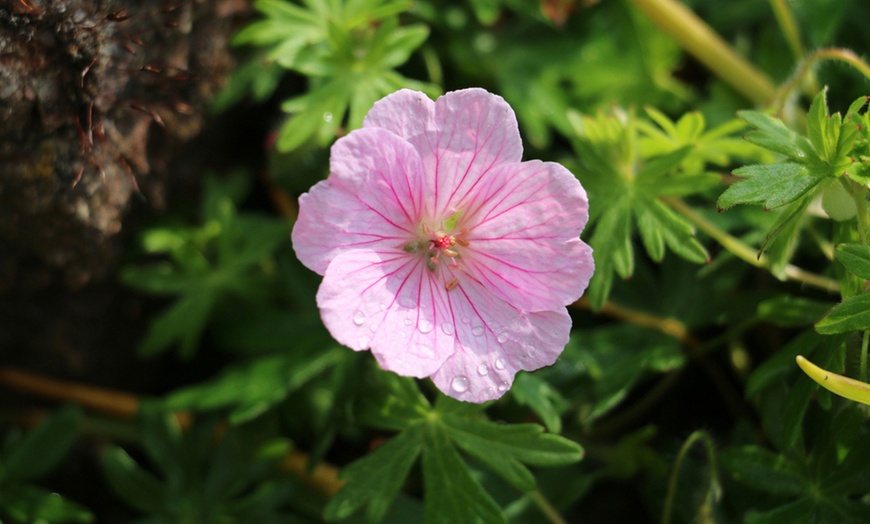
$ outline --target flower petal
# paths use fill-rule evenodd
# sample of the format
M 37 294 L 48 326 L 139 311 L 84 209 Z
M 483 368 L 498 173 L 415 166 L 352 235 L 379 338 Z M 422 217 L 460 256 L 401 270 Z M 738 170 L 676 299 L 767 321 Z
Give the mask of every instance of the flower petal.
M 479 403 L 501 397 L 511 386 L 517 370 L 534 370 L 554 363 L 568 341 L 572 321 L 564 306 L 554 311 L 523 313 L 490 293 L 480 285 L 470 280 L 466 280 L 448 293 L 451 314 L 455 320 L 456 350 L 431 377 L 438 388 L 446 394 L 460 400 Z
M 363 122 L 363 128 L 379 128 L 387 130 L 404 139 L 416 147 L 422 158 L 434 150 L 434 140 L 437 136 L 434 117 L 435 111 L 435 103 L 424 93 L 407 89 L 403 89 L 390 94 L 376 102 L 366 116 Z
M 371 349 L 382 368 L 406 376 L 425 377 L 435 372 L 454 351 L 455 341 L 453 325 L 449 319 L 444 287 L 432 277 L 432 273 L 418 256 L 408 254 L 356 249 L 338 255 L 329 265 L 317 295 L 317 301 L 324 324 L 337 341 L 355 350 Z
M 464 217 L 463 226 L 468 228 L 467 240 L 471 243 L 463 255 L 467 275 L 477 280 L 502 299 L 525 311 L 551 310 L 575 302 L 587 287 L 594 268 L 591 248 L 578 238 L 588 219 L 588 204 L 585 192 L 575 177 L 560 164 L 531 161 L 496 167 L 487 174 L 487 180 L 475 189 Z
M 475 88 L 449 92 L 435 101 L 435 119 L 438 131 L 436 158 L 430 160 L 423 155 L 424 167 L 428 173 L 435 173 L 433 193 L 435 216 L 449 216 L 462 207 L 467 196 L 481 181 L 481 176 L 498 164 L 521 161 L 523 149 L 515 114 L 505 100 L 482 89 Z
M 398 251 L 415 237 L 423 200 L 423 172 L 420 158 L 413 146 L 395 135 L 384 130 L 374 128 L 354 131 L 334 144 L 331 151 L 331 172 L 329 178 L 316 184 L 309 193 L 302 195 L 299 200 L 299 216 L 292 233 L 293 246 L 298 257 L 307 267 L 323 275 L 331 258 L 348 249 L 376 247 L 380 249 L 391 248 Z

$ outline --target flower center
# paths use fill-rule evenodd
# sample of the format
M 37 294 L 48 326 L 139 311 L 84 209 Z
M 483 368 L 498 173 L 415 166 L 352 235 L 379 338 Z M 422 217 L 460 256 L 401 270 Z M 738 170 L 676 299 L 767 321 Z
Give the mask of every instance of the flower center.
M 466 229 L 455 231 L 460 213 L 457 213 L 439 224 L 438 228 L 430 226 L 428 222 L 421 222 L 419 229 L 420 236 L 415 240 L 404 246 L 404 251 L 411 253 L 417 253 L 425 257 L 425 264 L 430 271 L 435 272 L 438 267 L 445 264 L 453 270 L 458 271 L 462 269 L 461 261 L 463 248 L 467 248 L 470 244 L 466 238 Z M 448 291 L 458 286 L 458 280 L 454 277 L 444 284 Z

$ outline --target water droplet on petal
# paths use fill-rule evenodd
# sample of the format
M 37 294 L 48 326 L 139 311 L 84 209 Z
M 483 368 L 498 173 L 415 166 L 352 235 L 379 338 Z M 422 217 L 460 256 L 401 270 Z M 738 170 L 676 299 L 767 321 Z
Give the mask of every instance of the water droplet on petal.
M 509 386 L 508 382 L 504 381 L 502 381 L 498 386 L 498 390 L 501 392 L 503 392 L 507 390 Z
M 405 308 L 411 309 L 415 309 L 417 306 L 417 302 L 412 298 L 408 296 L 404 296 L 399 299 L 399 305 Z
M 504 333 L 500 333 L 497 338 L 498 343 L 503 344 L 508 340 L 508 338 L 507 334 L 503 332 Z
M 387 309 L 387 305 L 383 302 L 378 305 L 380 311 L 384 311 Z
M 506 363 L 504 359 L 502 358 L 497 358 L 494 364 L 494 365 L 497 370 L 501 370 L 505 369 Z
M 454 326 L 450 323 L 445 323 L 441 325 L 442 332 L 443 331 L 446 335 L 450 336 L 454 334 Z
M 482 336 L 484 333 L 484 328 L 481 326 L 474 326 L 472 329 L 472 334 L 475 336 Z
M 430 321 L 424 318 L 420 318 L 418 322 L 418 328 L 420 332 L 425 334 L 430 332 L 434 329 L 434 324 Z
M 460 375 L 455 376 L 451 382 L 451 386 L 454 391 L 458 393 L 462 393 L 468 390 L 470 383 L 469 379 L 466 376 Z
M 412 325 L 412 320 L 409 318 L 405 318 L 403 321 L 404 325 L 408 326 Z
M 469 317 L 462 317 L 461 321 L 466 324 L 470 324 L 471 320 Z
M 366 316 L 364 312 L 360 310 L 356 310 L 353 316 L 353 323 L 358 326 L 360 326 L 364 324 L 366 320 Z
M 419 352 L 423 357 L 431 359 L 435 358 L 435 353 L 433 349 L 429 346 L 422 343 L 419 347 Z
M 361 335 L 358 340 L 359 348 L 362 349 L 368 349 L 371 341 L 371 338 L 366 335 Z
M 486 376 L 488 373 L 488 367 L 484 364 L 480 364 L 477 369 L 477 373 L 481 376 Z

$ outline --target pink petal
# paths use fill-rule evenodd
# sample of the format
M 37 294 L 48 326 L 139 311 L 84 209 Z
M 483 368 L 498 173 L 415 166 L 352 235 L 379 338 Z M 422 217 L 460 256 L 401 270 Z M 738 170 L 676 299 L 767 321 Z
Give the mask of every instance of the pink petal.
M 317 184 L 299 199 L 299 216 L 292 233 L 293 246 L 300 261 L 315 272 L 324 274 L 328 264 L 336 255 L 349 249 L 370 247 L 400 249 L 416 236 L 423 199 L 423 173 L 420 158 L 413 146 L 395 135 L 384 130 L 374 128 L 354 131 L 334 144 L 331 151 L 331 172 L 328 179 Z
M 389 131 L 404 139 L 414 145 L 424 157 L 434 150 L 434 140 L 437 134 L 434 117 L 435 111 L 435 103 L 424 93 L 407 89 L 403 89 L 390 94 L 376 102 L 366 116 L 363 122 L 363 128 L 381 128 Z
M 441 391 L 459 400 L 479 403 L 501 397 L 511 386 L 517 371 L 537 369 L 554 363 L 568 341 L 572 321 L 564 307 L 551 311 L 524 313 L 494 296 L 476 282 L 466 278 L 459 286 L 448 292 L 451 314 L 455 321 L 456 350 L 431 377 Z
M 464 205 L 467 196 L 482 181 L 480 176 L 499 164 L 521 161 L 523 148 L 514 112 L 503 99 L 482 89 L 474 88 L 446 93 L 435 102 L 435 119 L 438 130 L 436 159 L 423 157 L 424 167 L 428 173 L 435 173 L 433 193 L 435 216 L 449 216 Z
M 443 284 L 436 281 L 419 256 L 401 252 L 379 252 L 371 250 L 357 249 L 338 255 L 329 265 L 317 294 L 317 302 L 325 325 L 335 339 L 344 345 L 356 350 L 370 349 L 383 368 L 405 376 L 424 377 L 434 373 L 454 351 L 455 341 Z
M 503 300 L 524 311 L 538 311 L 555 309 L 576 301 L 587 287 L 594 268 L 591 248 L 578 238 L 588 219 L 588 204 L 585 192 L 574 176 L 560 164 L 532 161 L 499 166 L 489 172 L 485 181 L 477 187 L 462 222 L 469 230 L 467 238 L 471 245 L 463 253 L 466 272 Z
M 428 178 L 427 185 L 434 206 L 426 211 L 434 217 L 445 217 L 452 214 L 478 182 L 481 175 L 493 166 L 506 162 L 519 162 L 522 157 L 522 144 L 514 112 L 503 99 L 482 89 L 474 88 L 447 93 L 434 103 L 423 93 L 405 89 L 389 95 L 375 104 L 364 120 L 364 127 L 386 129 L 412 143 L 421 156 Z

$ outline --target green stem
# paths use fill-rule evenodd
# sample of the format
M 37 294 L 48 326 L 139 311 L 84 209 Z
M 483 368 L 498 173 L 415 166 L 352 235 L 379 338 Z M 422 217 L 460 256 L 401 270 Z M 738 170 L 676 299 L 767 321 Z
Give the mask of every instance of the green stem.
M 544 515 L 554 524 L 567 524 L 565 520 L 540 491 L 539 489 L 535 489 L 529 493 L 532 499 Z
M 742 260 L 756 267 L 767 268 L 769 259 L 763 254 L 758 254 L 756 250 L 730 235 L 702 216 L 681 200 L 676 198 L 664 197 L 663 201 L 694 223 L 699 229 L 710 236 L 727 250 Z M 785 267 L 785 274 L 786 278 L 835 293 L 841 290 L 839 283 L 835 280 L 809 272 L 790 264 Z
M 670 476 L 667 494 L 661 520 L 662 524 L 669 524 L 671 517 L 672 507 L 676 494 L 678 478 L 682 463 L 686 455 L 695 443 L 700 440 L 704 445 L 707 458 L 709 465 L 709 473 L 704 491 L 704 506 L 708 503 L 711 493 L 717 498 L 718 486 L 718 475 L 715 457 L 715 449 L 711 438 L 706 432 L 698 430 L 691 434 L 680 449 Z
M 870 345 L 870 331 L 864 331 L 862 339 L 862 343 L 859 361 L 860 368 L 859 369 L 859 378 L 861 382 L 867 382 L 867 374 L 868 352 L 868 345 Z
M 776 94 L 775 85 L 766 74 L 756 68 L 741 56 L 702 20 L 684 5 L 675 0 L 629 0 L 664 32 L 672 37 L 685 49 L 725 82 L 748 99 L 759 105 L 766 105 Z
M 870 79 L 870 66 L 857 55 L 849 49 L 837 48 L 828 48 L 818 50 L 807 55 L 799 65 L 791 79 L 785 83 L 778 89 L 769 104 L 778 110 L 782 107 L 789 94 L 801 84 L 806 76 L 812 72 L 812 66 L 817 62 L 825 60 L 831 60 L 843 62 L 851 66 L 863 75 L 865 78 Z
M 785 0 L 770 0 L 771 7 L 774 13 L 786 40 L 796 60 L 801 60 L 805 53 L 802 45 L 798 26 Z

